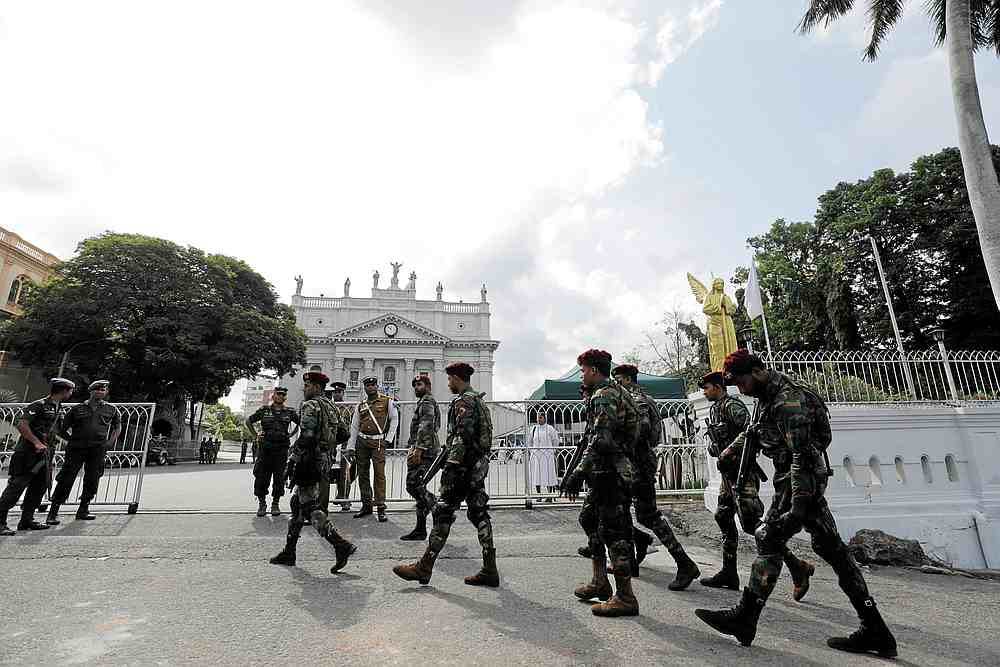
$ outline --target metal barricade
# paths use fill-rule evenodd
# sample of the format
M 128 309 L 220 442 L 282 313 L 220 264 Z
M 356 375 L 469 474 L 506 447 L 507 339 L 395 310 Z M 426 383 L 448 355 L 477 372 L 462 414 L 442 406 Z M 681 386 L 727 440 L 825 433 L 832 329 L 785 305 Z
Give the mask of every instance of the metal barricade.
M 155 403 L 111 403 L 119 412 L 121 420 L 121 430 L 118 440 L 105 454 L 105 466 L 97 492 L 90 504 L 105 506 L 126 505 L 128 513 L 133 514 L 138 510 L 155 407 Z M 19 436 L 16 427 L 28 403 L 1 403 L 0 408 L 0 470 L 5 472 Z M 56 475 L 61 468 L 65 458 L 65 443 L 60 441 L 52 456 Z M 67 504 L 76 504 L 79 498 L 83 477 L 82 472 L 74 482 Z M 76 404 L 62 404 L 60 418 L 65 413 Z

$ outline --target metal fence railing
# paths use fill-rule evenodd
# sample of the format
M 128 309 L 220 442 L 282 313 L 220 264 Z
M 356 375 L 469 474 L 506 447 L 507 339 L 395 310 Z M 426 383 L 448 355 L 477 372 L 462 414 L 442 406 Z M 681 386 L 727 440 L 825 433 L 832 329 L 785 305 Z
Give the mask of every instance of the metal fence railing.
M 130 514 L 138 510 L 155 406 L 153 403 L 113 403 L 121 418 L 121 433 L 115 445 L 105 453 L 105 469 L 96 495 L 92 501 L 91 505 L 126 505 Z M 16 426 L 27 403 L 0 403 L 0 476 L 5 477 L 12 451 L 19 437 Z M 65 458 L 64 443 L 60 441 L 54 452 L 53 461 L 57 473 Z M 82 473 L 77 477 L 67 504 L 75 504 L 79 498 L 83 477 Z M 62 404 L 63 414 L 75 404 Z
M 856 403 L 931 402 L 1000 400 L 1000 351 L 948 351 L 942 347 L 935 350 L 908 352 L 902 357 L 898 351 L 847 351 L 779 352 L 762 355 L 762 359 L 768 367 L 796 377 L 814 388 L 829 402 Z
M 578 444 L 583 437 L 585 425 L 583 401 L 487 401 L 494 427 L 494 436 L 489 475 L 486 480 L 486 489 L 492 501 L 519 501 L 530 507 L 535 501 L 554 502 L 559 496 L 557 487 Z M 696 423 L 693 405 L 687 400 L 659 400 L 663 443 L 657 450 L 657 491 L 663 495 L 693 493 L 704 489 L 708 482 L 707 449 Z M 407 438 L 416 402 L 400 401 L 399 433 L 393 447 L 386 450 L 386 497 L 389 502 L 412 502 L 405 489 Z M 545 412 L 547 423 L 555 427 L 559 445 L 529 446 L 529 434 L 539 412 Z M 439 434 L 442 445 L 446 437 L 447 404 L 441 403 L 442 424 Z M 352 488 L 351 501 L 359 502 L 359 490 L 356 483 Z M 437 492 L 438 478 L 429 487 Z

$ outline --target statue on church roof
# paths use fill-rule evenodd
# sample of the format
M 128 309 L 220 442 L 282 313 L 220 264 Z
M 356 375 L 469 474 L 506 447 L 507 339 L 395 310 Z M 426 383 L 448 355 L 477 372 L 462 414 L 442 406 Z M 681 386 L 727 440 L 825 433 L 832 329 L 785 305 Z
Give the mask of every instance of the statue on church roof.
M 481 299 L 482 303 L 486 303 L 487 301 L 487 289 L 485 283 L 482 285 L 481 292 Z
M 399 289 L 399 271 L 403 263 L 393 262 L 391 264 L 393 271 L 391 281 L 390 288 L 395 289 Z
M 351 282 L 349 277 L 347 277 L 344 284 L 344 297 L 349 297 L 350 295 L 350 290 Z
M 442 283 L 439 281 L 436 287 L 436 300 L 438 301 L 442 301 L 443 287 Z
M 416 281 L 417 275 L 415 271 L 412 271 L 409 277 L 409 281 L 406 288 L 408 290 L 416 290 Z
M 302 291 L 303 283 L 303 279 L 301 275 L 297 275 L 295 278 L 296 286 L 296 290 L 295 295 L 301 295 Z
M 373 289 L 378 289 L 378 286 L 380 274 L 379 274 L 378 270 L 375 270 L 373 274 Z

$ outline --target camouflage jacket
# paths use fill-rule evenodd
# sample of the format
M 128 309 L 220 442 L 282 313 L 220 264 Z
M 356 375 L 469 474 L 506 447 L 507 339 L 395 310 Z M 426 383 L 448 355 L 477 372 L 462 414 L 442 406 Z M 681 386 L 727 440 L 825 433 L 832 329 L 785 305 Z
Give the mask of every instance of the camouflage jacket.
M 411 447 L 415 447 L 424 450 L 433 457 L 439 449 L 438 429 L 441 423 L 440 409 L 435 399 L 429 394 L 421 398 L 416 405 L 411 421 L 408 443 Z
M 483 396 L 470 387 L 452 400 L 448 412 L 447 461 L 453 463 L 462 464 L 466 463 L 466 453 L 479 453 L 480 432 L 479 403 Z
M 788 377 L 772 369 L 760 399 L 760 417 L 758 429 L 760 436 L 762 452 L 775 462 L 775 484 L 790 477 L 792 496 L 812 496 L 816 490 L 816 477 L 827 473 L 822 452 L 814 443 L 829 442 L 831 435 L 824 419 L 818 419 L 817 411 L 825 408 L 809 396 Z
M 624 481 L 632 481 L 632 468 L 629 460 L 634 450 L 640 427 L 639 412 L 632 394 L 621 386 L 606 380 L 595 387 L 587 406 L 587 422 L 588 440 L 577 471 L 586 478 L 596 473 L 616 472 Z
M 718 458 L 728 447 L 738 458 L 745 436 L 745 430 L 750 418 L 749 412 L 745 404 L 738 398 L 726 394 L 717 401 L 711 405 L 709 413 L 709 426 L 712 443 L 710 447 L 710 453 Z
M 638 411 L 639 423 L 639 433 L 636 443 L 636 454 L 645 453 L 646 450 L 652 450 L 662 442 L 662 422 L 659 417 L 659 408 L 654 399 L 647 394 L 639 385 L 634 384 L 629 387 L 628 391 L 634 399 Z

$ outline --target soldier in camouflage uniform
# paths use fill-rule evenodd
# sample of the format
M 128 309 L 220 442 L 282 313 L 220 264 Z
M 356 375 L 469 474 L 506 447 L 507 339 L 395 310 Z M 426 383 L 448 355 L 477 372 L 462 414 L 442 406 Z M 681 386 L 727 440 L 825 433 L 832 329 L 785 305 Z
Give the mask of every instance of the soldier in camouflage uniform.
M 272 491 L 272 501 L 271 512 L 272 516 L 280 515 L 280 499 L 284 492 L 283 476 L 285 471 L 291 438 L 299 428 L 299 416 L 296 411 L 286 406 L 287 387 L 276 387 L 272 395 L 272 404 L 258 409 L 246 420 L 246 426 L 254 435 L 259 448 L 253 467 L 254 481 L 254 494 L 258 499 L 257 517 L 263 517 L 266 512 L 266 499 L 269 485 Z M 258 432 L 254 427 L 259 421 L 262 428 Z M 295 428 L 289 433 L 289 427 L 295 423 Z
M 700 384 L 705 397 L 711 404 L 709 422 L 710 454 L 717 459 L 717 466 L 722 476 L 716 510 L 714 517 L 722 532 L 722 541 L 723 569 L 713 576 L 701 579 L 701 584 L 708 587 L 739 590 L 740 580 L 737 570 L 737 551 L 739 541 L 735 518 L 738 514 L 743 531 L 752 536 L 765 512 L 759 494 L 762 474 L 756 464 L 738 494 L 734 492 L 746 430 L 751 415 L 742 400 L 728 394 L 722 372 L 712 372 L 703 377 Z M 793 579 L 793 598 L 800 602 L 807 593 L 815 566 L 808 561 L 801 560 L 786 548 L 783 558 Z
M 816 394 L 796 384 L 786 375 L 765 368 L 760 359 L 744 350 L 739 350 L 726 357 L 724 371 L 726 380 L 738 386 L 741 393 L 758 398 L 760 419 L 754 427 L 764 454 L 773 460 L 775 468 L 775 495 L 766 519 L 756 531 L 758 555 L 752 567 L 750 582 L 736 608 L 720 611 L 696 610 L 697 616 L 719 632 L 735 636 L 745 647 L 752 643 L 761 611 L 780 574 L 788 540 L 803 528 L 811 535 L 813 550 L 829 563 L 838 577 L 838 583 L 850 600 L 861 621 L 860 628 L 848 637 L 831 637 L 827 643 L 831 648 L 858 653 L 873 652 L 884 658 L 897 656 L 896 642 L 870 596 L 863 574 L 842 540 L 824 495 L 829 475 L 824 453 L 832 438 L 829 419 L 825 406 Z
M 448 366 L 446 370 L 450 392 L 457 395 L 448 410 L 448 434 L 445 448 L 447 459 L 441 476 L 440 495 L 433 509 L 433 525 L 425 552 L 417 563 L 395 566 L 392 571 L 402 579 L 427 584 L 431 577 L 434 564 L 449 535 L 451 526 L 463 500 L 467 503 L 467 518 L 476 527 L 483 554 L 483 565 L 478 573 L 463 580 L 467 585 L 498 587 L 499 581 L 491 520 L 488 511 L 488 496 L 485 490 L 484 481 L 489 471 L 490 445 L 492 438 L 492 425 L 489 411 L 482 398 L 468 383 L 475 369 L 465 363 L 459 362 Z
M 599 599 L 605 602 L 591 606 L 592 614 L 599 616 L 630 616 L 638 614 L 638 603 L 633 591 L 631 581 L 634 563 L 633 527 L 630 510 L 633 469 L 628 456 L 639 435 L 639 413 L 633 397 L 626 389 L 610 382 L 611 356 L 607 351 L 592 349 L 581 354 L 576 361 L 581 367 L 583 383 L 593 391 L 587 405 L 587 444 L 579 464 L 565 476 L 562 486 L 563 492 L 573 500 L 586 480 L 589 489 L 578 520 L 589 539 L 592 565 L 592 580 L 576 588 L 574 594 L 581 600 Z M 613 595 L 607 572 L 607 557 L 609 557 L 617 588 Z
M 427 538 L 426 525 L 426 518 L 435 505 L 436 497 L 428 491 L 424 478 L 440 449 L 438 434 L 441 421 L 440 410 L 431 392 L 431 383 L 429 377 L 418 375 L 411 382 L 418 400 L 411 422 L 408 446 L 406 486 L 407 492 L 416 500 L 416 527 L 409 533 L 400 537 L 403 541 L 421 541 Z
M 656 472 L 657 464 L 655 448 L 662 442 L 662 421 L 659 416 L 659 408 L 653 399 L 643 391 L 637 381 L 638 371 L 636 365 L 624 364 L 616 367 L 613 373 L 615 379 L 631 393 L 639 410 L 640 422 L 639 436 L 631 457 L 634 473 L 632 492 L 637 521 L 654 532 L 674 559 L 677 567 L 675 578 L 667 587 L 671 590 L 678 591 L 686 589 L 700 574 L 700 570 L 678 541 L 668 522 L 656 506 Z M 638 563 L 644 559 L 648 547 L 652 541 L 649 535 L 637 529 L 634 535 L 636 554 L 634 577 L 638 575 Z
M 329 480 L 330 458 L 336 445 L 337 433 L 341 432 L 346 436 L 347 430 L 333 404 L 323 396 L 323 390 L 328 381 L 327 376 L 317 370 L 303 374 L 305 400 L 301 406 L 301 433 L 291 452 L 285 477 L 294 490 L 290 504 L 291 512 L 284 550 L 269 560 L 273 564 L 294 566 L 296 561 L 296 545 L 307 516 L 317 533 L 335 548 L 336 561 L 330 572 L 335 573 L 344 567 L 357 547 L 339 534 L 322 508 L 327 500 L 330 487 Z

